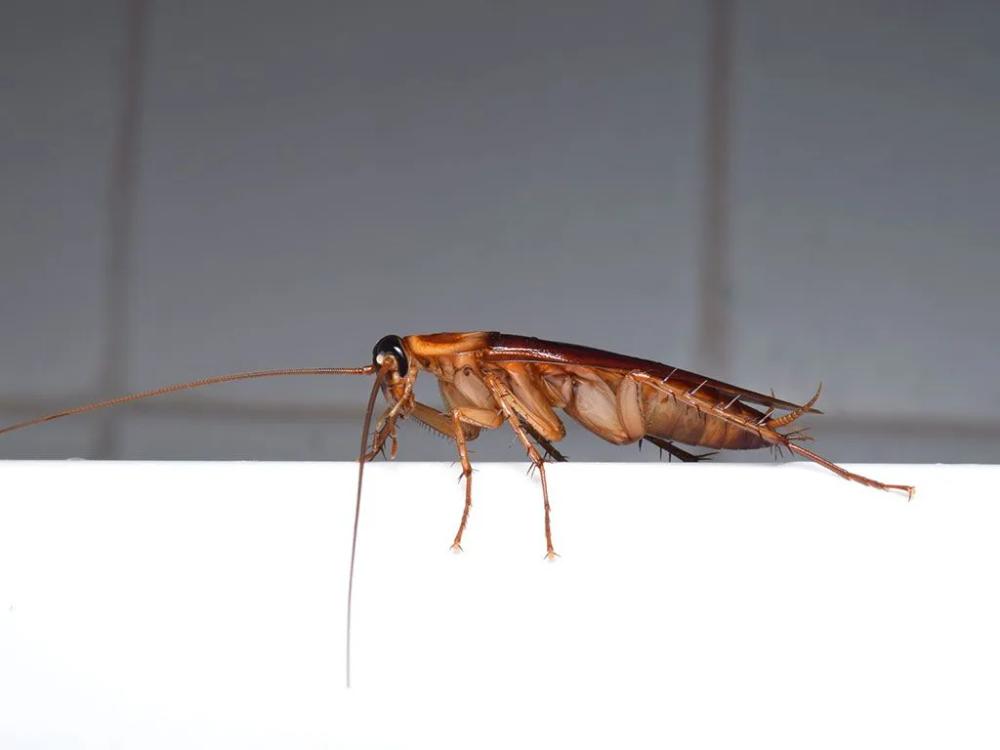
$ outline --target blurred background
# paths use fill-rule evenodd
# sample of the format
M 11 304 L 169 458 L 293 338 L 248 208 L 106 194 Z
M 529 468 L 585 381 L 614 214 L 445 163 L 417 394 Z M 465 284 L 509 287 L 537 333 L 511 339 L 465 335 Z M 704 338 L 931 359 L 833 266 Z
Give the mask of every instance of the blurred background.
M 655 2 L 205 2 L 4 0 L 0 43 L 0 422 L 12 421 L 108 395 L 242 369 L 368 364 L 373 343 L 385 333 L 494 329 L 580 343 L 651 358 L 794 400 L 805 400 L 823 380 L 822 417 L 811 418 L 819 451 L 839 461 L 997 461 L 1000 454 L 1000 44 L 1000 4 L 994 2 L 805 2 L 798 0 Z M 0 438 L 1 458 L 353 459 L 368 382 L 359 378 L 293 378 L 216 387 L 61 421 Z M 609 446 L 572 424 L 564 452 L 577 459 L 655 460 L 655 452 Z M 406 423 L 400 458 L 454 460 L 450 444 Z M 478 440 L 476 459 L 521 460 L 506 431 Z M 764 452 L 728 454 L 729 460 L 772 460 Z M 435 385 L 426 378 L 418 395 L 437 404 Z

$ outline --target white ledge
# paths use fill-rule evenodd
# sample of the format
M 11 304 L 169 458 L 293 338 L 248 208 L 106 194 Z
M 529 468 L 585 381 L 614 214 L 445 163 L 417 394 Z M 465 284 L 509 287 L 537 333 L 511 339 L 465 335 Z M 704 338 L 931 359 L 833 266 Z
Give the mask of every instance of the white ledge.
M 480 464 L 474 476 L 474 505 L 462 555 L 448 552 L 463 503 L 457 465 L 376 463 L 367 467 L 355 591 L 354 689 L 343 689 L 345 596 L 356 465 L 348 463 L 105 463 L 73 462 L 0 462 L 0 746 L 259 747 L 693 747 L 996 746 L 1000 738 L 995 712 L 1000 702 L 1000 618 L 996 596 L 1000 562 L 1000 467 L 897 465 L 851 467 L 878 479 L 918 485 L 915 500 L 849 483 L 811 465 L 564 464 L 547 467 L 558 562 L 545 563 L 540 484 L 521 464 Z

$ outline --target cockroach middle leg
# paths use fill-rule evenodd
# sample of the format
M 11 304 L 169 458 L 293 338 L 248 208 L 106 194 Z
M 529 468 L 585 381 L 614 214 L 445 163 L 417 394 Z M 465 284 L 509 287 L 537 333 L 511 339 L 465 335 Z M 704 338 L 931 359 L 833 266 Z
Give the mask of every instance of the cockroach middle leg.
M 509 424 L 524 447 L 534 467 L 538 469 L 542 487 L 544 511 L 544 523 L 547 551 L 545 557 L 549 560 L 554 560 L 558 555 L 554 550 L 551 531 L 550 508 L 547 486 L 547 479 L 545 471 L 545 462 L 521 424 L 521 418 L 511 403 L 517 403 L 516 397 L 495 377 L 486 376 L 485 382 L 492 392 Z
M 551 531 L 550 508 L 547 486 L 547 479 L 545 471 L 545 462 L 520 425 L 516 418 L 510 417 L 508 421 L 525 448 L 532 463 L 538 470 L 542 487 L 544 511 L 544 526 L 547 550 L 545 557 L 549 560 L 554 560 L 558 555 L 554 550 Z
M 459 410 L 453 410 L 452 417 L 454 435 L 465 481 L 465 503 L 460 523 L 451 548 L 455 552 L 462 551 L 461 542 L 463 534 L 467 524 L 472 502 L 471 490 L 472 480 L 472 467 L 468 455 L 465 434 Z
M 554 462 L 568 462 L 569 458 L 556 449 L 552 442 L 546 439 L 526 421 L 521 420 L 521 425 L 538 445 L 542 447 L 546 454 L 543 458 L 547 459 L 551 458 Z

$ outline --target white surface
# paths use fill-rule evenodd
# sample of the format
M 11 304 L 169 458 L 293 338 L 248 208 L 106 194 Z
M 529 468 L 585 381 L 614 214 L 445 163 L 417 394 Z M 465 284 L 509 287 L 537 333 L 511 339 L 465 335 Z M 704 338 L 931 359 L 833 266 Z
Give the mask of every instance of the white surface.
M 995 747 L 999 741 L 1000 657 L 998 466 L 865 466 L 872 477 L 919 485 L 914 501 L 847 483 L 811 465 L 572 464 L 549 467 L 557 563 L 544 563 L 540 488 L 520 464 L 483 464 L 474 476 L 475 505 L 462 556 L 447 551 L 462 505 L 457 467 L 441 464 L 378 464 L 368 467 L 357 570 L 353 690 L 344 689 L 344 602 L 356 466 L 352 464 L 290 464 L 8 462 L 0 471 L 0 747 L 653 747 Z

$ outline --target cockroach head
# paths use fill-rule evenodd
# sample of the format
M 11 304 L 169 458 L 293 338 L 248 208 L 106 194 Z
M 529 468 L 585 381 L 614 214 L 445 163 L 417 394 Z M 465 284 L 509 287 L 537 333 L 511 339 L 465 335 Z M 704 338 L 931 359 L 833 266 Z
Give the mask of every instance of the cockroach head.
M 373 363 L 377 368 L 382 366 L 386 359 L 391 356 L 395 363 L 397 373 L 401 378 L 406 377 L 409 367 L 407 356 L 403 344 L 402 339 L 396 335 L 387 335 L 380 339 L 376 344 L 373 350 Z

